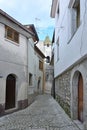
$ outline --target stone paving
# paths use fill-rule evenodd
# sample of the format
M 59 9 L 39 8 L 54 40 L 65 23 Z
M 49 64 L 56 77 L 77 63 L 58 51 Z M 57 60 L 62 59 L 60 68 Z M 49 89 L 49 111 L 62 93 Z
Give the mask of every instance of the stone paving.
M 45 94 L 46 95 L 41 95 L 37 96 L 36 100 L 31 105 L 25 109 L 6 116 L 0 118 L 0 130 L 80 130 L 80 128 L 78 128 L 76 124 L 73 122 L 72 121 L 65 113 L 54 99 L 49 95 Z

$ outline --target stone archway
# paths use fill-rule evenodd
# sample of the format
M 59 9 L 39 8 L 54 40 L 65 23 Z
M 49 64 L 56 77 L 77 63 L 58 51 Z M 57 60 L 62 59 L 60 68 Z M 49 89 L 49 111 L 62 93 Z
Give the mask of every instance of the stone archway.
M 16 84 L 16 78 L 13 74 L 9 74 L 7 77 L 6 82 L 6 92 L 5 105 L 5 109 L 7 110 L 13 108 L 15 108 L 15 98 Z
M 83 79 L 82 74 L 78 71 L 77 70 L 74 74 L 72 81 L 72 116 L 74 120 L 78 120 L 82 122 L 83 122 Z

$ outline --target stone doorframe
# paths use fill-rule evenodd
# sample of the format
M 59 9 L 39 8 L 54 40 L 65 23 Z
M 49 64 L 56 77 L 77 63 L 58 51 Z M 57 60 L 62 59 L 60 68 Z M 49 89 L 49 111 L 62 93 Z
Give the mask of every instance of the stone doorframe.
M 71 117 L 73 120 L 78 120 L 78 80 L 79 80 L 79 76 L 81 74 L 83 79 L 83 89 L 84 89 L 84 77 L 83 77 L 82 71 L 79 69 L 79 70 L 74 69 L 71 73 L 70 87 L 71 86 Z M 83 102 L 84 102 L 84 97 L 83 97 Z M 85 91 L 83 90 L 83 92 Z M 83 108 L 83 109 L 85 109 Z M 83 110 L 84 111 L 84 110 Z M 84 114 L 84 113 L 83 114 Z M 84 118 L 83 118 L 84 119 Z

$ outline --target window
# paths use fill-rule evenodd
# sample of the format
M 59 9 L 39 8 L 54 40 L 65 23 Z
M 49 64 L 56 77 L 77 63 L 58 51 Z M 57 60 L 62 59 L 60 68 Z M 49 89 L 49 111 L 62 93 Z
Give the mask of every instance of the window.
M 39 60 L 39 69 L 42 70 L 43 70 L 43 62 Z
M 5 27 L 5 34 L 6 38 L 13 41 L 17 43 L 19 43 L 19 33 L 10 27 L 6 26 Z
M 74 34 L 80 25 L 80 0 L 70 0 L 69 7 L 70 9 L 71 7 L 71 16 L 72 14 L 71 19 L 71 23 L 72 27 L 71 25 L 72 30 L 71 28 L 72 36 Z
M 76 13 L 76 30 L 80 25 L 80 0 L 75 0 L 75 2 L 73 6 L 73 8 Z
M 32 75 L 33 74 L 29 73 L 29 85 L 32 85 Z
M 80 4 L 79 2 L 76 9 L 77 11 L 77 20 L 76 18 L 77 29 L 80 25 Z
M 58 3 L 56 12 L 57 18 L 57 22 L 59 19 L 60 11 L 59 4 L 59 0 Z

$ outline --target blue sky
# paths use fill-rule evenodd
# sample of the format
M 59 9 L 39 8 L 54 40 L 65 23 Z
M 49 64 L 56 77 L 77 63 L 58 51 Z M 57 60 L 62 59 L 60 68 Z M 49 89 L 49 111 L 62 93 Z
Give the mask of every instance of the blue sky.
M 36 27 L 37 33 L 38 31 L 39 38 L 40 40 L 44 40 L 46 35 L 49 35 L 50 39 L 52 39 L 53 32 L 54 26 L 54 18 L 53 20 L 50 16 L 51 7 L 52 3 L 52 0 L 0 0 L 0 9 L 1 9 L 6 12 L 11 16 L 21 23 L 25 25 L 28 24 L 34 24 Z

